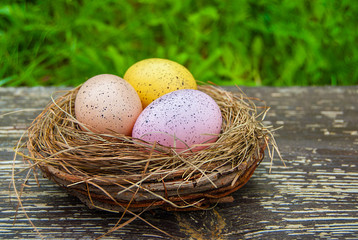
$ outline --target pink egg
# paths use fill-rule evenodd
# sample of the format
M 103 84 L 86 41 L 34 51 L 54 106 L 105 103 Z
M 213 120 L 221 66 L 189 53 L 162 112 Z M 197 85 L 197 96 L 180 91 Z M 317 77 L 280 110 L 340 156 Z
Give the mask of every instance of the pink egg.
M 220 109 L 216 102 L 208 95 L 198 90 L 188 89 L 184 89 L 169 93 L 157 99 L 145 108 L 139 116 L 133 128 L 132 136 L 152 143 L 156 142 L 165 146 L 174 147 L 179 152 L 191 147 L 196 144 L 210 143 L 216 141 L 221 130 L 222 118 Z M 202 150 L 205 146 L 192 147 L 194 151 Z
M 87 128 L 97 133 L 113 133 L 113 132 L 130 135 L 135 122 L 142 110 L 142 105 L 139 97 L 136 91 L 128 82 L 117 76 L 109 74 L 100 74 L 89 79 L 80 87 L 75 100 L 75 115 L 78 121 L 85 127 L 80 127 L 83 129 Z

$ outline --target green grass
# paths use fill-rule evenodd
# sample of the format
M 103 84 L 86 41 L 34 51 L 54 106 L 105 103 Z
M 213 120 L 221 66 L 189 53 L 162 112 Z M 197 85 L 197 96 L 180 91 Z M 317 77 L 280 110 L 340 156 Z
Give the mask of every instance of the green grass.
M 240 0 L 235 1 L 209 0 L 182 0 L 178 1 L 164 0 L 118 1 L 112 0 L 90 1 L 83 0 L 29 1 L 2 1 L 0 5 L 0 86 L 70 85 L 74 86 L 97 74 L 110 73 L 123 76 L 126 69 L 134 63 L 145 58 L 157 57 L 171 59 L 186 66 L 199 81 L 209 81 L 224 85 L 266 85 L 270 86 L 315 85 L 351 85 L 358 84 L 358 1 L 342 0 L 282 0 Z

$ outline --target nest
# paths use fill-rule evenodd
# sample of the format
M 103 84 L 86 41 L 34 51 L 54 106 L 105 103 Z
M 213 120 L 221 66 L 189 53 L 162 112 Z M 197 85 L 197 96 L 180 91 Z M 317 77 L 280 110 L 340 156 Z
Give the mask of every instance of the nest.
M 79 87 L 69 91 L 64 95 L 48 105 L 44 110 L 33 122 L 28 131 L 27 147 L 29 151 L 27 158 L 33 162 L 33 166 L 40 169 L 45 176 L 64 188 L 71 194 L 77 197 L 89 207 L 118 212 L 131 211 L 135 212 L 157 208 L 162 208 L 166 210 L 195 210 L 206 209 L 220 202 L 228 202 L 233 200 L 230 194 L 242 187 L 250 178 L 264 157 L 264 150 L 273 138 L 269 129 L 264 126 L 259 118 L 265 115 L 266 109 L 259 111 L 255 104 L 243 94 L 239 93 L 234 94 L 221 88 L 209 85 L 199 86 L 199 89 L 212 97 L 217 103 L 222 111 L 223 121 L 222 130 L 218 139 L 215 143 L 206 144 L 206 148 L 196 152 L 189 150 L 178 154 L 174 149 L 156 144 L 151 144 L 126 136 L 118 134 L 97 134 L 90 131 L 83 131 L 74 115 L 74 103 Z

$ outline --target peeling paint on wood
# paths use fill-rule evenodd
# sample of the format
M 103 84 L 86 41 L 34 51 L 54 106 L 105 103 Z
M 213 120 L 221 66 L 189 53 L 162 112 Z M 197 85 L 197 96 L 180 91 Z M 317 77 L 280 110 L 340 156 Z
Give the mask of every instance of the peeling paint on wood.
M 282 155 L 286 163 L 286 168 L 276 157 L 273 166 L 267 159 L 263 161 L 245 187 L 233 194 L 235 202 L 219 204 L 213 210 L 194 212 L 182 212 L 176 213 L 159 210 L 144 213 L 142 217 L 157 227 L 178 238 L 187 239 L 287 239 L 358 239 L 358 173 L 357 169 L 358 151 L 358 86 L 351 87 L 306 87 L 274 88 L 266 87 L 241 89 L 249 96 L 263 99 L 271 108 L 264 122 L 275 127 L 282 127 L 275 134 Z M 9 182 L 12 170 L 13 148 L 25 129 L 49 101 L 52 93 L 60 88 L 41 88 L 0 88 L 0 168 L 3 172 L 0 176 L 0 239 L 20 239 L 39 238 L 22 212 L 18 213 L 16 223 L 13 224 L 17 204 L 13 191 L 9 192 Z M 40 187 L 32 178 L 26 183 L 29 187 L 23 194 L 24 205 L 31 219 L 46 239 L 93 239 L 100 236 L 113 227 L 121 215 L 88 209 L 80 202 L 46 179 L 39 178 Z M 166 235 L 154 229 L 140 220 L 135 221 L 110 235 L 104 239 L 169 239 Z M 16 161 L 17 168 L 26 168 L 19 157 Z M 26 177 L 26 171 L 16 177 Z M 232 91 L 236 91 L 235 87 L 227 87 Z M 125 221 L 132 216 L 127 215 Z

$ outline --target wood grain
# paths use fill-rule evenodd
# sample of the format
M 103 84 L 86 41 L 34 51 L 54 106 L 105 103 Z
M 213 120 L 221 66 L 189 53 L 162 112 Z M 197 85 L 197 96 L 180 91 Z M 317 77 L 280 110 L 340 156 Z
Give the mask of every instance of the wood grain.
M 193 212 L 167 212 L 160 210 L 146 212 L 141 215 L 147 221 L 177 238 L 190 239 L 358 239 L 358 173 L 357 169 L 358 151 L 358 86 L 350 87 L 302 87 L 280 88 L 263 87 L 242 89 L 248 96 L 263 99 L 271 108 L 265 119 L 265 124 L 281 128 L 274 133 L 286 166 L 276 156 L 272 164 L 267 157 L 257 169 L 247 185 L 233 195 L 235 202 L 219 204 L 212 210 Z M 63 88 L 0 88 L 0 167 L 2 171 L 0 185 L 0 239 L 40 239 L 21 210 L 14 224 L 17 203 L 13 190 L 9 189 L 13 160 L 13 147 L 31 122 L 50 100 L 52 93 Z M 121 215 L 88 209 L 77 199 L 69 195 L 56 185 L 44 178 L 39 178 L 39 187 L 32 177 L 27 183 L 27 187 L 22 196 L 23 203 L 31 220 L 46 239 L 93 239 L 102 235 L 113 227 Z M 128 225 L 105 237 L 105 239 L 171 239 L 166 235 L 140 220 L 136 220 Z M 17 172 L 26 167 L 19 156 L 15 162 Z M 16 175 L 19 181 L 26 176 L 26 171 Z M 123 220 L 129 220 L 133 216 L 127 215 Z M 238 91 L 233 87 L 227 87 L 231 91 Z

